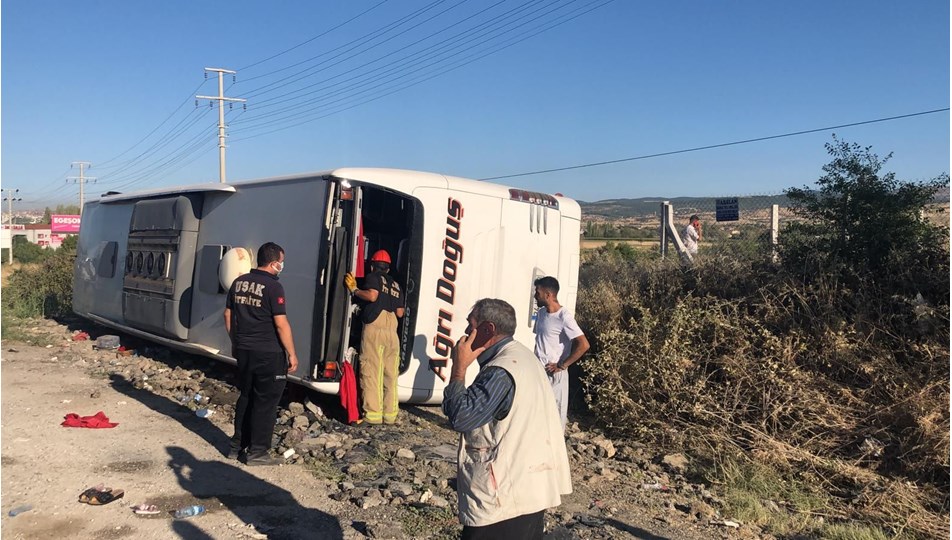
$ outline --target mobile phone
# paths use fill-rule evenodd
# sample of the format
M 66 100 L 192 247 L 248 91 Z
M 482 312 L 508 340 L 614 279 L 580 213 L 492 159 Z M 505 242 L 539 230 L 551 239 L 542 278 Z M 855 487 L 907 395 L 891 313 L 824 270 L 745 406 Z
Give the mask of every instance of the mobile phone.
M 475 338 L 471 345 L 473 350 L 477 349 L 485 345 L 494 335 L 492 323 L 488 322 L 483 322 L 475 330 L 476 334 Z

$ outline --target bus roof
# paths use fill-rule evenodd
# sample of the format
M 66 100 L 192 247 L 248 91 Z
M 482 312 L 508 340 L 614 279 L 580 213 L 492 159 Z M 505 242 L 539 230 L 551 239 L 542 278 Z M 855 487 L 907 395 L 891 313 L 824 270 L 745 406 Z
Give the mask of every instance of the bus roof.
M 232 183 L 207 183 L 184 186 L 159 188 L 125 193 L 104 194 L 99 200 L 104 203 L 108 203 L 185 193 L 204 192 L 227 192 L 234 193 L 244 185 L 255 185 L 313 178 L 324 178 L 331 177 L 378 185 L 408 194 L 419 188 L 434 188 L 481 194 L 506 199 L 517 198 L 513 188 L 494 183 L 434 173 L 400 169 L 348 167 L 319 172 L 303 173 L 274 177 L 240 181 Z M 560 196 L 556 196 L 562 203 L 563 214 L 567 210 L 568 217 L 580 218 L 580 209 L 575 201 Z M 521 190 L 515 190 L 525 195 L 535 195 Z M 567 208 L 563 205 L 571 201 Z M 552 197 L 546 194 L 539 194 L 548 197 Z

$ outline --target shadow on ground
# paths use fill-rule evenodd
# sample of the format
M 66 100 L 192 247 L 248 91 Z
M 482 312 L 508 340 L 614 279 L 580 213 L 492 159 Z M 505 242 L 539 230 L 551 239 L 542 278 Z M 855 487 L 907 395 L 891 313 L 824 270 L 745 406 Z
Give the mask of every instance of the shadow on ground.
M 182 426 L 196 434 L 224 455 L 229 451 L 230 437 L 214 424 L 206 419 L 199 418 L 191 410 L 172 400 L 153 393 L 147 390 L 137 388 L 122 375 L 110 374 L 111 386 L 117 391 L 143 404 L 156 412 L 178 421 Z
M 343 535 L 338 519 L 320 510 L 303 506 L 290 492 L 272 484 L 237 466 L 215 460 L 205 461 L 197 458 L 188 451 L 180 447 L 166 447 L 169 457 L 168 466 L 173 470 L 182 488 L 211 513 L 225 509 L 236 515 L 244 525 L 253 524 L 256 531 L 274 540 L 309 538 L 341 539 Z M 185 540 L 212 538 L 198 528 L 198 523 L 181 520 L 175 520 L 172 525 L 174 531 Z M 181 506 L 189 504 L 186 500 Z

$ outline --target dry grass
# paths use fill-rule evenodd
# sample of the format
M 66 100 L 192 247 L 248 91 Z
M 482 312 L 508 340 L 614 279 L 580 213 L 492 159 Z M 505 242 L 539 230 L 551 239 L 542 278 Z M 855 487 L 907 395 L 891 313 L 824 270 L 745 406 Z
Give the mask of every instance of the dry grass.
M 615 257 L 593 258 L 583 270 L 577 313 L 596 350 L 584 367 L 590 407 L 609 429 L 650 442 L 689 451 L 724 480 L 728 463 L 745 462 L 769 467 L 788 483 L 800 484 L 820 506 L 788 509 L 791 515 L 826 516 L 828 524 L 847 520 L 902 537 L 945 538 L 948 530 L 949 454 L 949 299 L 912 299 L 886 296 L 875 290 L 845 290 L 841 284 L 818 281 L 805 286 L 782 275 L 777 268 L 735 259 L 708 260 L 691 269 L 655 262 L 630 265 Z M 788 519 L 773 526 L 777 534 L 798 527 L 817 527 L 815 520 Z M 746 506 L 756 514 L 759 503 Z

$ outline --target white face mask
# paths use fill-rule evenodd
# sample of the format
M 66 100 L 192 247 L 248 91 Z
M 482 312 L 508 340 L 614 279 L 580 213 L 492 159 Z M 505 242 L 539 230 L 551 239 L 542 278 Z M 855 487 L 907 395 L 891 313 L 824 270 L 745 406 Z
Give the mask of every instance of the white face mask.
M 277 262 L 273 263 L 276 274 L 280 274 L 283 270 L 284 266 L 284 263 L 279 261 L 280 262 Z

